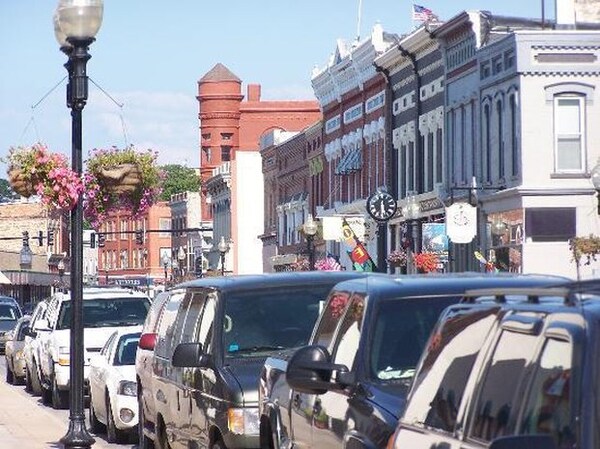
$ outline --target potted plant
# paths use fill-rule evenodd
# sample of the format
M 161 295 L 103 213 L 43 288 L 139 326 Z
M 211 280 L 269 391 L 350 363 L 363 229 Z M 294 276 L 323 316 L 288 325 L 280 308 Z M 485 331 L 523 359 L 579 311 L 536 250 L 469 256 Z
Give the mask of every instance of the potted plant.
M 43 203 L 49 207 L 64 210 L 71 210 L 77 203 L 79 196 L 83 190 L 83 184 L 80 178 L 70 167 L 66 156 L 60 153 L 52 153 L 43 143 L 37 143 L 29 147 L 10 147 L 8 156 L 4 161 L 8 166 L 8 175 L 11 188 L 17 193 L 25 197 L 29 197 L 35 194 L 39 195 Z
M 417 253 L 413 255 L 415 266 L 418 272 L 427 273 L 432 272 L 437 270 L 438 258 L 437 254 L 429 252 L 425 252 L 421 253 Z
M 588 265 L 593 261 L 595 261 L 597 256 L 600 254 L 600 237 L 592 234 L 586 237 L 575 237 L 569 240 L 569 246 L 573 256 L 573 260 L 579 265 L 582 257 L 586 258 L 585 264 Z
M 403 249 L 396 249 L 389 253 L 386 259 L 388 263 L 391 267 L 402 267 L 406 266 L 407 262 L 407 252 Z
M 84 199 L 84 216 L 96 230 L 111 210 L 125 209 L 130 211 L 133 218 L 137 218 L 141 216 L 158 200 L 164 175 L 156 163 L 158 153 L 152 150 L 138 151 L 131 146 L 124 149 L 114 147 L 107 149 L 94 149 L 87 161 L 87 167 L 83 177 L 86 188 Z

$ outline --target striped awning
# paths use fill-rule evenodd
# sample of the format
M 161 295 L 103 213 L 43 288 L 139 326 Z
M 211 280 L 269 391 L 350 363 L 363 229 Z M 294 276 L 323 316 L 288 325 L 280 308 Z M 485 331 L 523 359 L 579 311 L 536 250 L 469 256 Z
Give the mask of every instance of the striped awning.
M 346 175 L 357 171 L 361 169 L 362 165 L 362 153 L 360 148 L 349 151 L 349 152 L 344 155 L 336 167 L 335 172 L 338 175 Z

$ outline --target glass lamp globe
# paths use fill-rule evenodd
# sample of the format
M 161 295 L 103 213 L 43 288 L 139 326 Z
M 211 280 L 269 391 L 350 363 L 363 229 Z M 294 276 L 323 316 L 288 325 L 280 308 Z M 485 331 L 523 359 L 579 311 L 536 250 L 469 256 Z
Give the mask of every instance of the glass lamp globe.
M 313 218 L 312 214 L 308 214 L 307 220 L 306 221 L 303 225 L 303 230 L 306 235 L 310 236 L 314 236 L 317 232 L 317 224 Z
M 225 241 L 225 237 L 223 236 L 222 235 L 218 244 L 218 249 L 220 253 L 225 253 L 229 250 L 229 246 L 227 242 Z
M 60 29 L 65 38 L 76 38 L 81 39 L 94 38 L 99 30 L 102 23 L 103 13 L 103 0 L 59 0 L 56 11 L 57 22 Z M 57 39 L 62 44 L 60 40 L 55 25 L 55 32 Z

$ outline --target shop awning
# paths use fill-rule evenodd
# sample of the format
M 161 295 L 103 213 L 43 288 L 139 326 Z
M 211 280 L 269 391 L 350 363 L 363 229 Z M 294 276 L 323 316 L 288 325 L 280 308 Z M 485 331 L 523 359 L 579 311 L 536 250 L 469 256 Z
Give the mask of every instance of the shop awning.
M 338 175 L 344 175 L 352 173 L 360 169 L 362 165 L 362 158 L 361 149 L 355 149 L 350 151 L 343 156 L 340 161 L 336 167 L 335 172 Z
M 0 272 L 0 284 L 11 284 L 11 282 L 9 278 L 1 271 Z

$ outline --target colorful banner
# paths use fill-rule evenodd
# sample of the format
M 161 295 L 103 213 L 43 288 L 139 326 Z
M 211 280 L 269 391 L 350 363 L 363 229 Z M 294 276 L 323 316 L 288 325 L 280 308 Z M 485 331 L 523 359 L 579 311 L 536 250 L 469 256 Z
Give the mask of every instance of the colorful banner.
M 353 264 L 353 269 L 356 271 L 376 271 L 376 266 L 364 245 L 359 240 L 344 217 L 342 220 L 342 239 L 346 246 L 349 257 Z

